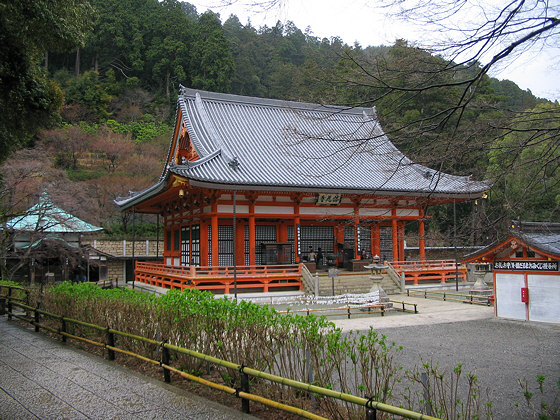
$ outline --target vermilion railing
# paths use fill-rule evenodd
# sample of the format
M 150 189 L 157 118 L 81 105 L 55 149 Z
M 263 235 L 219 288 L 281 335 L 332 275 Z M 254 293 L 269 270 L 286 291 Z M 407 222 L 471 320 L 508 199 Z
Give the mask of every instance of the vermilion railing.
M 456 264 L 454 260 L 427 260 L 423 261 L 395 261 L 390 263 L 399 275 L 404 273 L 405 277 L 405 281 L 417 285 L 420 281 L 425 282 L 438 282 L 445 283 L 449 280 L 455 280 L 456 278 L 460 281 L 466 281 L 467 270 L 465 265 L 461 264 Z
M 194 288 L 213 291 L 219 293 L 230 294 L 237 282 L 237 289 L 250 289 L 265 292 L 282 289 L 302 289 L 300 264 L 280 265 L 245 266 L 234 267 L 230 266 L 211 266 L 203 267 L 189 266 L 191 267 L 170 266 L 159 263 L 136 262 L 135 273 L 135 280 L 147 284 L 170 289 L 179 289 Z

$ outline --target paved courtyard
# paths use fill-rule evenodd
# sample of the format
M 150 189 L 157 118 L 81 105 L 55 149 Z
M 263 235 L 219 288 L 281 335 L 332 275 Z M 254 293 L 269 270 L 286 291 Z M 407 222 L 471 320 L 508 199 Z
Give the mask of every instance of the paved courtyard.
M 514 403 L 519 402 L 523 408 L 524 400 L 518 380 L 525 377 L 532 386 L 534 394 L 539 394 L 536 390 L 536 377 L 543 374 L 546 378 L 546 401 L 551 402 L 555 395 L 560 396 L 560 390 L 555 386 L 560 379 L 560 324 L 541 323 L 507 320 L 494 317 L 493 308 L 489 307 L 403 296 L 395 299 L 418 303 L 419 314 L 333 321 L 343 329 L 367 329 L 371 325 L 379 332 L 385 334 L 389 340 L 405 347 L 398 357 L 403 368 L 411 368 L 424 362 L 437 363 L 441 368 L 451 371 L 458 363 L 462 364 L 464 373 L 474 373 L 478 378 L 483 397 L 487 389 L 494 406 L 495 419 L 532 418 L 529 411 L 515 408 Z
M 132 419 L 249 419 L 253 417 L 205 399 L 151 378 L 141 375 L 98 357 L 79 350 L 22 327 L 2 316 L 0 320 L 0 420 L 31 419 Z

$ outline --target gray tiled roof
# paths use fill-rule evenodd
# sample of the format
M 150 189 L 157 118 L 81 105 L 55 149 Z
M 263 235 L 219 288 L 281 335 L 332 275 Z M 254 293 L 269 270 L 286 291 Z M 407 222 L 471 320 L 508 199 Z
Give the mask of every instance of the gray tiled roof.
M 538 233 L 534 232 L 530 233 L 526 233 L 517 233 L 517 235 L 522 241 L 531 246 L 544 252 L 560 257 L 560 232 L 544 232 Z
M 374 108 L 356 107 L 352 108 L 258 98 L 200 91 L 182 87 L 178 102 L 184 123 L 200 159 L 180 164 L 169 164 L 158 183 L 141 192 L 116 201 L 118 205 L 126 207 L 146 197 L 152 196 L 165 189 L 165 177 L 172 173 L 209 186 L 242 186 L 246 188 L 280 190 L 358 192 L 445 196 L 461 198 L 476 198 L 491 187 L 488 182 L 473 180 L 469 177 L 445 174 L 415 163 L 402 154 L 391 142 L 380 127 Z
M 15 217 L 6 222 L 6 227 L 15 231 L 34 231 L 46 233 L 77 233 L 96 232 L 104 229 L 103 228 L 92 225 L 70 214 L 58 207 L 54 205 L 47 193 L 43 192 L 37 204 L 31 207 L 24 213 L 20 216 Z
M 542 222 L 525 222 L 513 221 L 513 228 L 509 230 L 510 236 L 508 240 L 515 238 L 538 251 L 560 258 L 560 223 Z M 463 257 L 464 260 L 472 260 L 476 257 L 484 254 L 495 247 L 497 251 L 502 251 L 498 246 L 506 242 L 507 241 L 496 241 L 482 249 L 476 251 Z
M 191 179 L 209 183 L 277 187 L 288 187 L 337 190 L 362 190 L 384 192 L 402 192 L 468 195 L 477 195 L 490 187 L 487 183 L 473 180 L 467 177 L 444 174 L 413 162 L 406 157 L 394 146 L 383 132 L 372 108 L 348 108 L 212 93 L 183 88 L 179 97 L 179 103 L 188 132 L 201 160 L 169 167 L 171 172 Z

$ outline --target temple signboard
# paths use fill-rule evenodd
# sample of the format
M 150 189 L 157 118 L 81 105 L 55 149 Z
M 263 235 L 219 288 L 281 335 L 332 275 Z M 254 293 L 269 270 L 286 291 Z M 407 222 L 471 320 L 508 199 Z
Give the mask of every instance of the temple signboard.
M 494 261 L 494 270 L 501 270 L 540 271 L 558 271 L 559 263 L 556 261 L 525 261 L 518 260 L 514 261 Z
M 316 205 L 327 206 L 335 206 L 341 204 L 342 194 L 338 193 L 319 193 Z

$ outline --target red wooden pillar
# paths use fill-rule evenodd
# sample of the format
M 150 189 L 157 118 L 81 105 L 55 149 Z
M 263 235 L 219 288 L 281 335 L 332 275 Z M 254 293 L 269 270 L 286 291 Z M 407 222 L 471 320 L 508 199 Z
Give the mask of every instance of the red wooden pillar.
M 212 255 L 212 259 L 211 266 L 219 266 L 219 252 L 218 223 L 217 204 L 215 200 L 212 202 L 211 229 Z
M 340 223 L 338 223 L 335 227 L 335 233 L 336 243 L 337 247 L 339 245 L 337 244 L 344 243 L 344 226 Z
M 343 257 L 342 250 L 338 248 L 338 244 L 343 243 L 344 243 L 344 229 L 343 225 L 339 222 L 337 222 L 337 223 L 334 227 L 334 242 L 335 240 L 334 248 L 334 252 L 337 257 L 337 263 L 342 263 L 343 259 Z
M 405 258 L 405 222 L 400 222 L 398 225 L 398 230 L 399 256 L 399 260 L 404 262 Z
M 426 260 L 425 247 L 425 227 L 424 220 L 420 219 L 418 223 L 419 223 L 418 230 L 419 228 L 419 253 L 420 261 L 424 261 Z M 422 213 L 421 211 L 421 215 L 422 217 Z
M 392 247 L 393 261 L 399 261 L 399 257 L 398 252 L 399 249 L 398 244 L 398 222 L 396 216 L 396 210 L 394 207 L 392 210 Z
M 285 243 L 288 242 L 287 225 L 285 221 L 280 221 L 277 226 L 277 242 L 281 243 Z
M 373 258 L 376 254 L 377 255 L 381 258 L 381 252 L 380 231 L 380 227 L 379 223 L 375 223 L 372 225 L 371 232 L 371 246 L 372 248 L 371 253 Z M 383 260 L 379 262 L 383 263 Z
M 208 266 L 209 264 L 208 256 L 209 252 L 208 241 L 208 220 L 201 220 L 200 227 L 200 266 Z
M 256 265 L 256 251 L 255 230 L 256 232 L 255 223 L 255 200 L 250 198 L 249 211 L 249 227 L 248 231 L 249 237 L 249 265 L 253 266 Z

